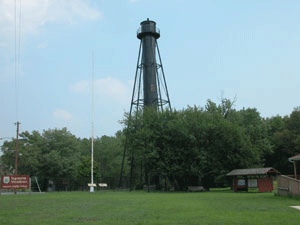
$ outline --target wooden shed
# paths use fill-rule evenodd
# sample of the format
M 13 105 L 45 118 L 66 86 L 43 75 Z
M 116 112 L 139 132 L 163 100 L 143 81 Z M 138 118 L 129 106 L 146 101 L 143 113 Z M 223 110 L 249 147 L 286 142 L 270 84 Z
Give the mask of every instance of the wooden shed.
M 260 168 L 242 169 L 238 169 L 234 170 L 227 174 L 227 176 L 231 176 L 233 180 L 233 187 L 235 192 L 241 191 L 245 191 L 248 192 L 248 188 L 258 188 L 259 192 L 272 192 L 273 190 L 273 181 L 272 176 L 277 176 L 275 175 L 281 174 L 278 171 L 270 167 L 268 168 Z
M 288 161 L 293 163 L 294 165 L 294 178 L 297 179 L 297 175 L 296 162 L 300 160 L 300 154 L 294 156 L 289 158 L 288 157 Z

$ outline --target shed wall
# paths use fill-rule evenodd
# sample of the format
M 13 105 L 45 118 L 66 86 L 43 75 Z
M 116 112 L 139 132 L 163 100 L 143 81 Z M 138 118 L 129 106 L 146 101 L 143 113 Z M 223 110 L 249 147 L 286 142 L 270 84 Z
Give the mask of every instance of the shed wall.
M 273 190 L 273 182 L 272 178 L 267 178 L 268 177 L 264 178 L 257 178 L 257 183 L 259 190 L 259 192 L 272 192 Z
M 244 191 L 248 192 L 248 178 L 245 176 L 244 178 L 240 178 L 241 179 L 245 179 L 245 185 L 241 186 L 238 185 L 238 181 L 240 179 L 236 177 L 233 177 L 233 188 L 235 192 Z
M 300 195 L 300 189 L 299 191 L 300 185 L 300 181 L 289 177 L 287 176 L 282 175 L 277 178 L 278 192 L 279 195 Z

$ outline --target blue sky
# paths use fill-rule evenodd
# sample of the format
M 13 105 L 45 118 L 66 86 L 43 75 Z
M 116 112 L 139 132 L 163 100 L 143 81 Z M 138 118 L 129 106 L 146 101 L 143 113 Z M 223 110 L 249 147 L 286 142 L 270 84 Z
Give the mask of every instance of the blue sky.
M 204 106 L 208 98 L 218 103 L 222 96 L 231 99 L 236 98 L 235 109 L 256 107 L 263 117 L 270 117 L 278 114 L 282 116 L 290 114 L 295 106 L 299 106 L 300 58 L 300 1 L 276 1 L 258 0 L 248 1 L 144 0 L 44 0 L 21 0 L 20 54 L 17 58 L 17 71 L 15 75 L 15 53 L 14 0 L 0 0 L 0 137 L 14 137 L 16 128 L 14 124 L 18 119 L 21 123 L 20 131 L 27 131 L 67 127 L 75 135 L 82 138 L 91 136 L 91 113 L 89 84 L 92 72 L 92 50 L 95 55 L 95 136 L 112 135 L 122 128 L 119 122 L 123 117 L 124 113 L 129 110 L 137 59 L 139 44 L 136 34 L 140 22 L 148 18 L 157 22 L 162 35 L 158 41 L 172 106 L 177 109 L 185 108 L 189 105 Z M 20 88 L 16 93 L 15 84 Z M 19 5 L 17 18 L 19 22 Z

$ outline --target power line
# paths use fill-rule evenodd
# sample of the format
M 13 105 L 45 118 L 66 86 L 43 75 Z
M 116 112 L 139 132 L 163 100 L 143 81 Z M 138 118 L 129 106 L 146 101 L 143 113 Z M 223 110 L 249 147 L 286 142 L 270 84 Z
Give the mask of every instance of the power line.
M 22 13 L 22 4 L 21 0 L 17 1 L 18 0 L 15 0 L 14 11 L 14 58 L 15 88 L 15 97 L 16 121 L 18 121 L 19 117 L 19 80 L 21 72 L 21 41 Z M 18 10 L 18 5 L 19 7 L 19 12 L 17 12 Z
M 15 41 L 14 45 L 14 51 L 15 57 L 14 55 L 15 61 L 14 65 L 15 69 L 14 67 L 15 73 L 15 97 L 16 103 L 15 101 L 16 105 L 16 119 L 18 122 L 18 100 L 17 91 L 18 89 L 17 82 L 18 84 L 17 79 L 17 74 L 18 76 L 17 69 L 17 0 L 15 0 L 14 16 L 14 20 L 15 26 L 14 25 L 15 31 L 14 37 Z
M 19 82 L 18 78 L 20 73 L 20 58 L 21 38 L 21 0 L 19 0 L 19 8 L 20 6 L 19 13 L 19 31 L 18 48 L 17 45 L 17 0 L 15 0 L 15 8 L 14 12 L 15 26 L 15 49 L 14 47 L 15 59 L 14 67 L 15 71 L 15 87 L 16 115 L 16 120 L 17 122 L 15 123 L 17 127 L 16 142 L 16 147 L 15 166 L 15 175 L 19 174 L 18 173 L 18 158 L 19 140 L 19 127 L 20 123 L 18 120 L 18 107 L 19 101 L 18 97 L 19 87 Z M 17 51 L 18 53 L 18 58 L 17 55 Z
M 19 0 L 19 9 L 20 7 L 19 12 L 19 35 L 18 52 L 18 80 L 19 78 L 18 82 L 18 86 L 17 93 L 18 98 L 17 99 L 18 109 L 19 111 L 19 95 L 20 81 L 20 77 L 22 77 L 21 75 L 22 71 L 21 62 L 21 32 L 22 22 L 21 24 L 22 18 L 22 5 L 21 0 Z M 17 120 L 18 122 L 18 118 L 19 114 L 18 116 L 18 111 L 17 112 Z

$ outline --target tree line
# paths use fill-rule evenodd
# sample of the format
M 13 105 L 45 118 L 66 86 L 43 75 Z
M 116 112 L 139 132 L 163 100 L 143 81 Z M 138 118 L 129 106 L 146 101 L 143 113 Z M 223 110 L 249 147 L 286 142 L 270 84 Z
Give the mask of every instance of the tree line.
M 46 191 L 49 180 L 59 180 L 60 183 L 63 179 L 77 181 L 84 179 L 87 183 L 91 175 L 91 139 L 83 138 L 78 138 L 65 128 L 61 129 L 52 129 L 44 130 L 42 134 L 37 131 L 32 131 L 31 133 L 27 131 L 20 133 L 19 145 L 18 168 L 18 174 L 25 174 L 38 177 L 42 189 Z M 108 176 L 113 177 L 118 176 L 120 172 L 120 163 L 122 157 L 124 137 L 121 132 L 117 132 L 115 136 L 105 136 L 94 138 L 94 177 L 97 178 Z M 15 149 L 16 139 L 9 141 L 5 141 L 1 148 L 2 154 L 0 161 L 2 168 L 2 174 L 13 174 L 15 167 Z
M 263 118 L 255 108 L 244 108 L 237 111 L 233 106 L 233 102 L 228 99 L 222 99 L 218 105 L 209 99 L 204 107 L 195 106 L 180 110 L 158 112 L 154 109 L 149 107 L 134 113 L 130 116 L 126 113 L 122 122 L 125 128 L 112 136 L 97 137 L 94 142 L 94 176 L 100 179 L 106 177 L 119 177 L 120 173 L 126 136 L 127 134 L 127 150 L 125 156 L 123 176 L 131 176 L 131 185 L 135 188 L 140 188 L 147 183 L 149 176 L 156 185 L 176 186 L 179 190 L 185 190 L 187 186 L 202 185 L 207 188 L 216 186 L 229 185 L 229 181 L 225 175 L 232 170 L 240 168 L 273 167 L 283 174 L 293 174 L 293 165 L 288 162 L 288 158 L 300 153 L 300 108 L 295 108 L 289 116 L 276 116 L 269 118 Z M 49 129 L 42 132 L 34 131 L 30 132 L 26 131 L 20 134 L 18 173 L 36 176 L 46 184 L 48 178 L 71 178 L 76 179 L 90 177 L 90 165 L 91 139 L 83 138 L 78 138 L 65 128 L 61 129 Z M 1 146 L 0 173 L 12 174 L 14 170 L 15 152 L 15 139 L 6 142 Z

